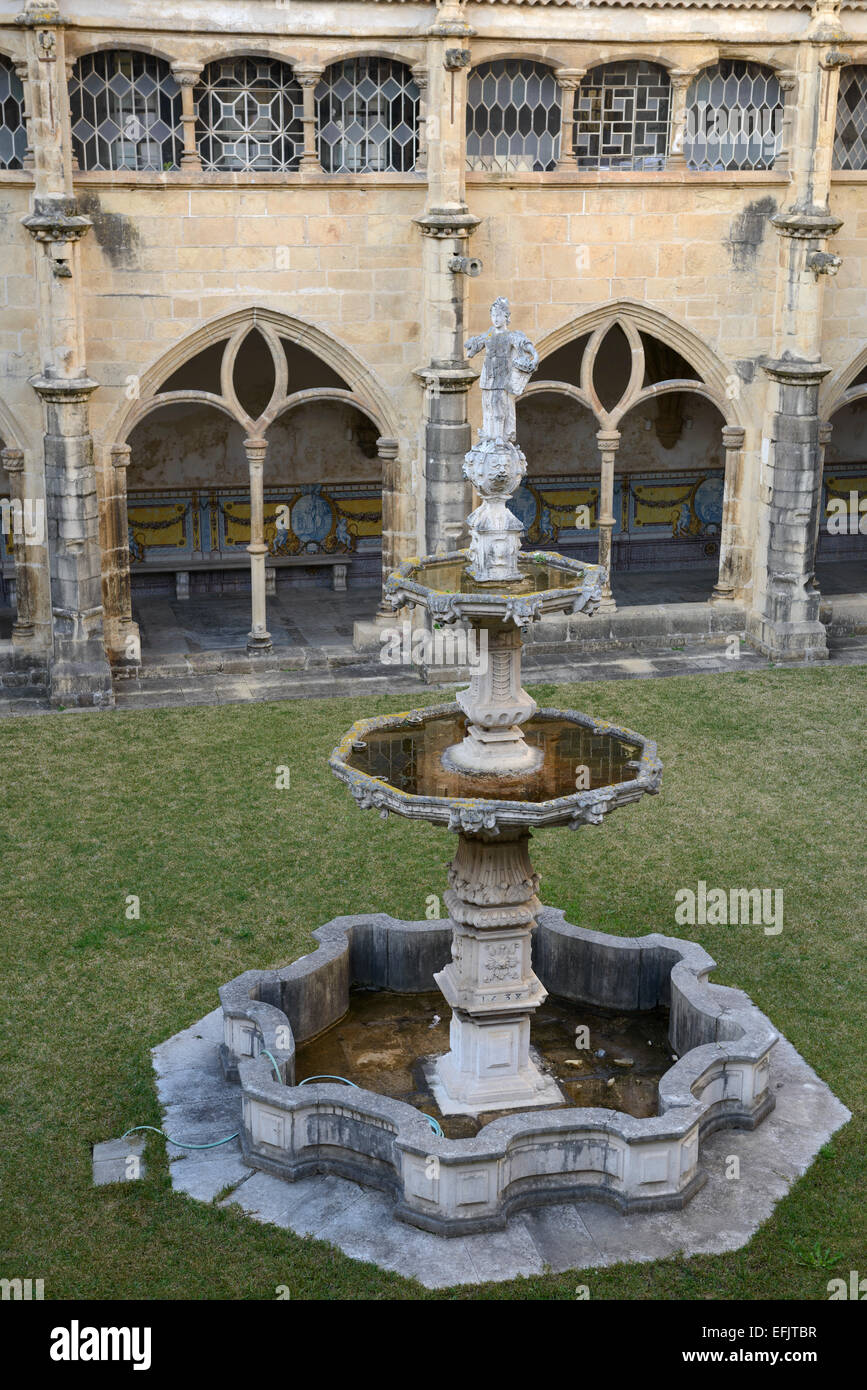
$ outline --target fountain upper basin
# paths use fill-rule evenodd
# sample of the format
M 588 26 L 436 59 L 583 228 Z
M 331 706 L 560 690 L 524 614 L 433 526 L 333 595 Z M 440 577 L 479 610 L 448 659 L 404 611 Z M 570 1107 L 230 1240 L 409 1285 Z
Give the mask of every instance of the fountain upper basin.
M 470 550 L 459 550 L 440 555 L 430 555 L 405 561 L 387 579 L 384 591 L 385 598 L 395 609 L 409 603 L 423 607 L 437 620 L 447 622 L 488 618 L 514 622 L 521 626 L 550 612 L 592 613 L 599 604 L 603 571 L 600 566 L 577 562 L 552 552 L 523 552 L 518 557 L 519 580 L 507 581 L 480 581 L 469 573 Z
M 543 764 L 534 771 L 511 778 L 499 776 L 469 776 L 443 766 L 442 753 L 462 737 L 467 721 L 457 702 L 357 721 L 331 755 L 330 767 L 348 785 L 360 806 L 439 823 L 470 833 L 481 830 L 497 832 L 500 828 L 598 823 L 607 812 L 659 790 L 661 770 L 655 743 L 639 734 L 573 710 L 541 709 L 522 728 L 528 743 L 544 750 Z

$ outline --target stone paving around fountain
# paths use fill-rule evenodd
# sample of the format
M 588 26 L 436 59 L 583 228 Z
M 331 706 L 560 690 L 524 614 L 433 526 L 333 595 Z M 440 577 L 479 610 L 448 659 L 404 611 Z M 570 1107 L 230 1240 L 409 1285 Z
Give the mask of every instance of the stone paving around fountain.
M 831 1137 L 852 1116 L 790 1044 L 782 1036 L 774 1049 L 772 1081 L 776 1106 L 754 1131 L 721 1130 L 702 1143 L 700 1163 L 708 1182 L 683 1210 L 623 1215 L 598 1201 L 582 1200 L 522 1212 L 509 1219 L 505 1230 L 450 1239 L 418 1230 L 395 1219 L 389 1196 L 333 1175 L 314 1175 L 292 1183 L 246 1166 L 237 1141 L 210 1151 L 183 1154 L 168 1144 L 172 1187 L 191 1198 L 246 1213 L 251 1219 L 329 1242 L 356 1260 L 372 1262 L 435 1289 L 574 1269 L 583 1271 L 624 1262 L 645 1262 L 677 1255 L 717 1254 L 743 1247 Z M 218 1055 L 223 1033 L 222 1012 L 218 1008 L 152 1051 L 165 1132 L 203 1143 L 239 1128 L 240 1088 L 224 1079 Z M 740 1179 L 726 1178 L 731 1156 L 739 1158 Z M 581 1278 L 592 1290 L 592 1273 Z

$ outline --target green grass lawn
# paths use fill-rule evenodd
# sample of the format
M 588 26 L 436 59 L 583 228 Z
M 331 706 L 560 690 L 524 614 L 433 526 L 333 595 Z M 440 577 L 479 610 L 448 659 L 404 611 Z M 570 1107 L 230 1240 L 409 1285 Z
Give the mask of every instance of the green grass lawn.
M 453 837 L 446 831 L 360 811 L 326 766 L 336 739 L 357 716 L 405 708 L 406 696 L 391 699 L 307 701 L 126 713 L 61 714 L 2 721 L 0 933 L 3 967 L 3 1275 L 45 1279 L 45 1298 L 272 1299 L 277 1285 L 289 1285 L 293 1298 L 572 1299 L 576 1275 L 539 1277 L 439 1293 L 345 1257 L 335 1248 L 172 1193 L 162 1141 L 151 1140 L 145 1181 L 92 1188 L 90 1145 L 137 1124 L 161 1122 L 148 1050 L 216 1007 L 218 986 L 247 968 L 279 965 L 312 948 L 311 931 L 336 914 L 381 910 L 403 918 L 423 917 L 428 893 L 442 894 Z M 746 1248 L 731 1255 L 593 1270 L 583 1277 L 594 1299 L 824 1298 L 829 1277 L 867 1268 L 867 1146 L 865 1142 L 867 978 L 864 800 L 867 670 L 853 667 L 532 688 L 537 700 L 575 706 L 657 738 L 664 767 L 662 794 L 577 833 L 541 831 L 531 846 L 545 902 L 562 906 L 571 921 L 625 935 L 657 931 L 698 939 L 719 963 L 713 980 L 743 987 L 855 1114 Z M 710 885 L 784 888 L 783 934 L 766 937 L 759 926 L 678 928 L 674 921 L 674 893 L 703 879 Z M 124 917 L 129 894 L 140 897 L 140 921 Z M 291 768 L 291 789 L 275 789 L 280 764 Z

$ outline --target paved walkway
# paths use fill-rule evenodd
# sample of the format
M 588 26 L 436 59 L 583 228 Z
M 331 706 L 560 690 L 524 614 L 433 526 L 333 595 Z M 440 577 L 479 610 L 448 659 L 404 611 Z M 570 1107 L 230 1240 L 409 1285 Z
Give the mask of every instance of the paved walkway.
M 142 634 L 142 668 L 132 678 L 115 680 L 117 708 L 123 709 L 364 695 L 405 691 L 410 695 L 430 689 L 437 676 L 424 677 L 417 667 L 383 666 L 376 649 L 359 653 L 352 645 L 353 623 L 371 619 L 379 599 L 378 587 L 358 587 L 340 595 L 325 587 L 284 587 L 269 601 L 268 622 L 276 648 L 266 657 L 250 658 L 245 648 L 250 621 L 249 595 L 203 595 L 184 602 L 162 597 L 136 600 L 134 611 Z M 645 635 L 610 643 L 610 650 L 536 650 L 531 642 L 524 650 L 523 665 L 527 684 L 639 678 L 732 671 L 724 632 L 691 638 L 695 625 L 684 624 L 685 636 L 662 636 L 666 630 L 677 632 L 677 615 L 708 613 L 703 604 L 714 582 L 715 570 L 702 568 L 688 571 L 629 573 L 617 576 L 614 586 L 620 617 L 641 619 L 624 630 L 646 629 Z M 820 566 L 819 577 L 826 608 L 833 608 L 835 623 L 828 641 L 833 664 L 867 664 L 867 576 L 861 563 Z M 0 716 L 46 712 L 48 700 L 0 691 Z M 769 663 L 743 642 L 737 659 L 739 669 L 764 669 Z M 445 688 L 462 679 L 457 671 L 443 671 L 440 680 Z M 743 623 L 733 617 L 734 630 Z

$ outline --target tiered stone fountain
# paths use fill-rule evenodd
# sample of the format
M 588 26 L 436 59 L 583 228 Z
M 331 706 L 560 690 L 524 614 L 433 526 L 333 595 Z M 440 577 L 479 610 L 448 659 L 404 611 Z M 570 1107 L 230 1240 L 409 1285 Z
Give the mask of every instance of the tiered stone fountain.
M 459 836 L 445 895 L 450 922 L 403 923 L 378 914 L 341 918 L 318 930 L 319 950 L 277 972 L 249 972 L 221 990 L 225 1026 L 224 1067 L 243 1087 L 243 1150 L 250 1164 L 292 1178 L 316 1171 L 335 1171 L 394 1191 L 398 1216 L 446 1235 L 500 1224 L 515 1205 L 590 1193 L 626 1209 L 682 1205 L 705 1180 L 697 1165 L 700 1133 L 723 1124 L 752 1127 L 774 1105 L 768 1089 L 768 1057 L 776 1035 L 749 1013 L 718 1003 L 705 978 L 714 963 L 699 946 L 665 937 L 617 938 L 570 925 L 540 903 L 528 847 L 532 827 L 597 825 L 608 812 L 659 790 L 662 769 L 652 740 L 572 710 L 540 709 L 521 684 L 521 628 L 549 612 L 592 613 L 600 598 L 602 571 L 555 554 L 520 551 L 521 524 L 507 506 L 527 467 L 515 440 L 515 399 L 539 361 L 532 343 L 508 327 L 508 305 L 494 303 L 491 330 L 466 344 L 470 356 L 484 349 L 482 430 L 464 468 L 482 500 L 469 519 L 469 549 L 407 561 L 387 580 L 386 598 L 395 611 L 413 605 L 437 623 L 467 622 L 487 635 L 487 661 L 453 703 L 358 721 L 331 756 L 331 767 L 361 806 L 447 826 Z M 434 979 L 451 1011 L 450 1051 L 427 1061 L 427 1082 L 443 1116 L 503 1114 L 469 1140 L 432 1139 L 424 1115 L 406 1103 L 329 1081 L 295 1087 L 295 1045 L 317 1035 L 346 1014 L 353 982 L 398 991 L 428 990 Z M 531 1018 L 546 997 L 546 985 L 562 997 L 619 1010 L 671 1006 L 669 1042 L 680 1058 L 659 1083 L 659 1115 L 644 1120 L 605 1109 L 568 1108 L 556 1080 L 538 1066 L 530 1047 Z

